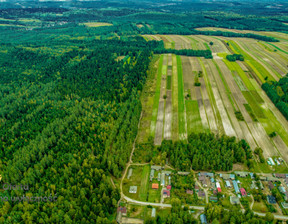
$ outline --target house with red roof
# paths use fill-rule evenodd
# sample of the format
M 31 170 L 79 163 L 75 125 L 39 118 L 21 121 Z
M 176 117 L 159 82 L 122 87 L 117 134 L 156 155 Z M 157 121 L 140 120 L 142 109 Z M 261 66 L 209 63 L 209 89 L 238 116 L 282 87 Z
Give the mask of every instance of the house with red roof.
M 121 206 L 117 208 L 117 213 L 122 213 L 123 216 L 126 216 L 127 215 L 127 211 L 126 207 L 121 207 Z
M 240 190 L 242 197 L 248 196 L 247 195 L 247 193 L 245 189 L 244 188 L 240 188 Z
M 169 184 L 166 188 L 168 189 L 166 190 L 171 190 L 172 186 L 170 185 Z
M 159 188 L 159 184 L 157 183 L 152 183 L 152 189 L 158 189 Z
M 221 193 L 222 192 L 221 188 L 217 188 L 218 193 Z

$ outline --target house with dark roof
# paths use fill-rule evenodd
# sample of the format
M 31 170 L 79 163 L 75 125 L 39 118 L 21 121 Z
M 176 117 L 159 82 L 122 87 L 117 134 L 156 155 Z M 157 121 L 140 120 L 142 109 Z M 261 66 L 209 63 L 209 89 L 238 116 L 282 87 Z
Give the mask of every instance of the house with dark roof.
M 268 195 L 267 198 L 268 203 L 271 204 L 276 204 L 276 198 L 272 195 Z
M 279 173 L 275 173 L 274 176 L 277 178 L 284 178 L 282 179 L 286 178 L 286 174 Z
M 210 201 L 215 202 L 219 201 L 218 200 L 218 198 L 214 196 L 211 196 L 210 199 Z
M 204 187 L 207 187 L 207 183 L 206 178 L 205 176 L 199 176 L 198 180 L 199 180 Z
M 170 197 L 170 191 L 168 190 L 163 190 L 163 197 L 165 198 Z

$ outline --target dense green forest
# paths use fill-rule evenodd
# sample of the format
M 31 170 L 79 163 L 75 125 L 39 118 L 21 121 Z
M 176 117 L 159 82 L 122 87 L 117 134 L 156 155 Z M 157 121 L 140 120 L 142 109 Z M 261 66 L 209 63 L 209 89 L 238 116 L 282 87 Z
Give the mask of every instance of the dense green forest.
M 112 185 L 110 176 L 120 177 L 131 151 L 133 142 L 137 133 L 137 126 L 141 111 L 141 104 L 139 98 L 139 93 L 145 81 L 147 71 L 152 55 L 151 49 L 158 45 L 154 42 L 147 42 L 142 38 L 128 41 L 116 40 L 95 40 L 90 42 L 76 41 L 58 41 L 58 46 L 52 40 L 47 47 L 34 43 L 18 45 L 2 44 L 0 58 L 0 78 L 1 82 L 0 95 L 0 137 L 1 173 L 3 183 L 19 184 L 29 186 L 29 190 L 11 190 L 0 192 L 2 200 L 8 197 L 9 201 L 1 200 L 0 217 L 1 223 L 70 223 L 103 223 L 109 223 L 108 218 L 115 214 L 117 202 L 120 197 L 119 190 Z M 57 197 L 56 201 L 42 201 L 29 203 L 22 198 L 22 202 L 16 201 L 23 196 L 28 197 Z M 118 56 L 129 55 L 130 61 L 116 60 Z
M 278 82 L 274 81 L 269 81 L 263 84 L 262 87 L 271 100 L 284 116 L 288 121 L 288 74 L 286 74 L 286 76 L 280 79 Z
M 235 137 L 224 136 L 220 137 L 210 134 L 202 133 L 198 134 L 192 133 L 188 138 L 188 143 L 181 141 L 173 142 L 169 140 L 164 140 L 159 148 L 154 146 L 152 141 L 146 143 L 137 145 L 137 150 L 134 155 L 141 161 L 150 162 L 157 164 L 165 164 L 166 158 L 168 158 L 170 163 L 178 170 L 188 170 L 192 167 L 193 170 L 205 170 L 224 171 L 228 171 L 232 169 L 234 163 L 245 163 L 250 168 L 252 168 L 252 152 L 249 146 L 245 140 L 237 141 Z

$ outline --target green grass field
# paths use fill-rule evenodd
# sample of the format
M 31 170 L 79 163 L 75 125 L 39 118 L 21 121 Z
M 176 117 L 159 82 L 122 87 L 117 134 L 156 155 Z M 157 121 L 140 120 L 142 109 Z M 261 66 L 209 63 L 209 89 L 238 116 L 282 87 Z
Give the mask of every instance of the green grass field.
M 166 88 L 167 90 L 171 90 L 171 85 L 172 77 L 171 76 L 167 76 L 167 84 Z
M 178 81 L 178 114 L 179 124 L 178 122 L 179 128 L 179 138 L 180 140 L 184 140 L 186 135 L 186 122 L 184 112 L 185 114 L 185 108 L 184 89 L 183 77 L 182 68 L 182 64 L 180 56 L 177 56 L 177 63 Z
M 263 110 L 260 106 L 259 104 L 250 92 L 242 92 L 249 105 L 252 109 L 257 118 L 266 118 L 265 114 L 264 114 Z
M 144 166 L 143 169 L 141 177 L 141 183 L 139 191 L 139 198 L 141 201 L 145 201 L 147 200 L 147 196 L 148 186 L 149 181 L 148 179 L 150 171 L 150 166 L 148 165 L 146 166 Z
M 186 108 L 187 125 L 187 129 L 188 135 L 194 132 L 195 133 L 205 132 L 204 131 L 202 124 L 200 115 L 197 101 L 190 100 L 186 100 L 185 102 Z

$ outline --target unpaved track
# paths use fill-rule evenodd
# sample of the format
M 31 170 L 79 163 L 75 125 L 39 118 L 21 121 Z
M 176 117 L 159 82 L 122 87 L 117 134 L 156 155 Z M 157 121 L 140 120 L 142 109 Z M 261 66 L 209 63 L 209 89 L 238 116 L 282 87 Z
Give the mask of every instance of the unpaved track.
M 166 139 L 170 140 L 172 136 L 171 137 L 172 125 L 172 92 L 171 90 L 167 90 L 167 96 L 166 103 L 165 114 L 164 131 L 164 139 Z

